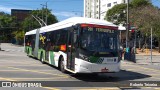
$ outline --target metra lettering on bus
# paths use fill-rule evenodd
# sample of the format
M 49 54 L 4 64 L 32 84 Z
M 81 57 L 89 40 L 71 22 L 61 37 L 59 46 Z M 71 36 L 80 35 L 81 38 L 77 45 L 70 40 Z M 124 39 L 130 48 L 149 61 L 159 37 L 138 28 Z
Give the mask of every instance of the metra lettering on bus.
M 95 27 L 96 32 L 103 32 L 110 33 L 114 33 L 114 30 L 107 29 L 103 28 L 96 28 Z M 88 31 L 93 31 L 95 29 L 91 27 L 88 27 Z

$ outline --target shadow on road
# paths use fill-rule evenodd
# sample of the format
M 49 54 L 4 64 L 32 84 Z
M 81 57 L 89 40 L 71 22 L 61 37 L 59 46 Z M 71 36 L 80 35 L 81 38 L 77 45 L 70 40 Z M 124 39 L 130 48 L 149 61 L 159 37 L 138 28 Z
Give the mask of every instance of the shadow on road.
M 146 78 L 151 77 L 151 76 L 135 72 L 128 71 L 122 70 L 120 72 L 116 73 L 101 73 L 97 75 L 93 74 L 85 74 L 71 75 L 73 77 L 79 80 L 90 82 L 113 82 L 128 81 L 138 79 L 142 79 Z
M 4 51 L 6 50 L 2 50 L 2 48 L 0 51 Z

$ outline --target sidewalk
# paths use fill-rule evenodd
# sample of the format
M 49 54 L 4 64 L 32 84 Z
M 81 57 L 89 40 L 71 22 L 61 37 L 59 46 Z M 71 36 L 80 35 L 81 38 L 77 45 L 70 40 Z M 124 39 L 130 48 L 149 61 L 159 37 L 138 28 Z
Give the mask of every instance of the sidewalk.
M 158 55 L 153 55 L 151 58 L 151 55 L 146 56 L 142 55 L 140 56 L 136 55 L 136 60 L 137 64 L 148 64 L 146 65 L 151 64 L 156 65 L 160 65 L 160 56 Z
M 20 52 L 24 52 L 24 46 L 20 45 L 11 44 L 11 43 L 1 43 L 1 46 L 0 46 L 2 51 L 20 51 Z M 17 47 L 17 48 L 14 47 Z M 17 49 L 18 48 L 18 49 Z
M 150 49 L 145 49 L 144 52 L 142 52 L 139 50 L 137 50 L 136 58 L 137 64 L 143 64 L 147 65 L 145 64 L 150 65 L 160 65 L 160 54 L 157 50 L 153 49 L 152 52 L 152 56 L 151 58 L 151 53 Z
M 145 49 L 143 53 L 141 50 L 137 49 L 136 48 L 137 54 L 135 55 L 139 55 L 150 56 L 151 54 L 151 53 L 150 49 Z M 152 55 L 155 56 L 160 56 L 160 54 L 157 50 L 153 49 L 152 51 Z
M 159 65 L 160 67 L 160 55 L 154 55 L 153 54 L 152 59 L 151 61 L 151 56 L 149 55 L 136 55 L 136 63 L 135 64 L 142 65 Z M 133 62 L 125 60 L 122 60 L 123 63 L 132 64 L 134 64 Z
M 141 55 L 136 55 L 136 64 L 143 65 L 160 65 L 160 56 L 156 55 L 158 56 L 152 56 L 152 60 L 151 61 L 151 56 Z M 123 60 L 124 62 L 128 63 L 132 63 L 134 62 L 126 61 L 128 60 Z
M 134 63 L 130 61 L 125 60 L 121 60 L 121 63 L 122 67 L 124 65 L 130 65 L 139 66 L 145 68 L 147 70 L 159 70 L 160 72 L 160 55 L 155 55 L 152 57 L 152 61 L 151 62 L 151 57 L 150 56 L 142 55 L 136 55 L 136 63 Z M 139 69 L 138 66 L 137 69 Z
M 142 51 L 137 49 L 136 58 L 136 63 L 135 64 L 142 65 L 156 65 L 160 66 L 160 53 L 157 52 L 159 51 L 153 50 L 152 51 L 152 58 L 151 55 L 150 49 L 145 49 L 144 52 L 140 52 Z M 134 64 L 133 62 L 129 61 L 123 59 L 122 62 L 122 63 L 129 64 Z

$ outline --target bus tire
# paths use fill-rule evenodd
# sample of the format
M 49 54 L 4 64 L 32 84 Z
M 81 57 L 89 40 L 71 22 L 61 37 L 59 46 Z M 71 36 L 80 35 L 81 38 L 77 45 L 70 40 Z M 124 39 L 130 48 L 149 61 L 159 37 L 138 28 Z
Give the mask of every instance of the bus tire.
M 29 56 L 29 50 L 28 48 L 27 53 Z
M 42 64 L 46 63 L 44 61 L 43 53 L 41 53 L 40 60 Z
M 64 60 L 62 56 L 60 59 L 60 71 L 63 73 L 67 72 L 66 71 L 64 68 Z

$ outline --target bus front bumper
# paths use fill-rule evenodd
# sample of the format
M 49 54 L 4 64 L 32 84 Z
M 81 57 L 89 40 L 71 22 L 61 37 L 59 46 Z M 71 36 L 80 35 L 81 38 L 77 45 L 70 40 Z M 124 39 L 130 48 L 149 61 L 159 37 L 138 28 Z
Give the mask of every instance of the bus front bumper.
M 78 73 L 106 73 L 115 72 L 119 72 L 120 70 L 120 63 L 119 62 L 115 63 L 101 64 L 92 63 L 82 60 L 78 59 L 80 60 L 76 60 L 79 62 L 76 62 L 75 67 L 75 72 Z

